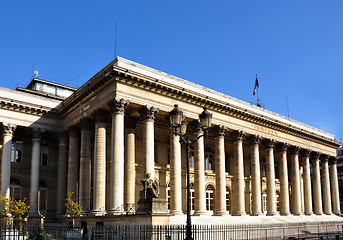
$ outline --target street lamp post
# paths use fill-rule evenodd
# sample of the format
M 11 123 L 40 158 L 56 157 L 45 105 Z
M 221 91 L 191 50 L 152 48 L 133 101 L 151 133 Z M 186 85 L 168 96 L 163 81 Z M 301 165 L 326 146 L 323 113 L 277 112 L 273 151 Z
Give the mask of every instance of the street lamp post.
M 202 137 L 208 137 L 208 130 L 211 126 L 212 114 L 207 111 L 205 107 L 203 112 L 199 116 L 200 124 L 202 131 L 203 129 L 203 134 L 198 137 L 192 141 L 189 138 L 189 136 L 186 137 L 186 139 L 182 136 L 186 135 L 187 123 L 184 119 L 183 113 L 178 107 L 178 105 L 174 105 L 174 109 L 169 113 L 171 127 L 175 128 L 173 132 L 175 136 L 179 136 L 180 142 L 181 144 L 185 145 L 186 149 L 187 157 L 187 213 L 186 232 L 186 236 L 185 240 L 193 240 L 192 235 L 191 219 L 190 198 L 190 152 L 191 147 Z

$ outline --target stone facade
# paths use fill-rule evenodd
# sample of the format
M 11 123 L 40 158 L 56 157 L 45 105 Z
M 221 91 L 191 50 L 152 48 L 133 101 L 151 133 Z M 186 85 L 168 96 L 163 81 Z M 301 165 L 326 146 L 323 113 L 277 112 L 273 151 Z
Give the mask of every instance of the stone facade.
M 331 134 L 195 84 L 118 57 L 78 89 L 74 89 L 72 95 L 63 100 L 30 91 L 12 90 L 0 88 L 0 121 L 4 127 L 1 139 L 1 194 L 19 198 L 27 198 L 31 206 L 29 216 L 36 217 L 42 215 L 53 218 L 65 214 L 64 203 L 67 191 L 74 191 L 74 199 L 80 202 L 85 212 L 85 218 L 108 220 L 111 216 L 134 214 L 142 187 L 140 182 L 144 177 L 149 172 L 160 188 L 160 198 L 169 201 L 169 213 L 176 216 L 186 213 L 186 152 L 170 129 L 168 114 L 177 103 L 189 122 L 188 135 L 192 140 L 203 133 L 197 124 L 199 114 L 204 106 L 213 114 L 212 125 L 209 138 L 202 138 L 196 143 L 191 157 L 192 213 L 196 215 L 238 216 L 247 215 L 287 216 L 340 214 L 336 161 L 336 149 L 339 144 Z

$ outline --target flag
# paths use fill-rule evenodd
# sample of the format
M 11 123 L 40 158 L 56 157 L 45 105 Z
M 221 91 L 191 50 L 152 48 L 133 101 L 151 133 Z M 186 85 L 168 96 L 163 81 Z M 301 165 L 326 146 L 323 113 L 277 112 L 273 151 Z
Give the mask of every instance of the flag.
M 253 95 L 257 94 L 256 93 L 256 91 L 259 87 L 259 84 L 258 79 L 256 74 L 255 87 L 254 85 Z

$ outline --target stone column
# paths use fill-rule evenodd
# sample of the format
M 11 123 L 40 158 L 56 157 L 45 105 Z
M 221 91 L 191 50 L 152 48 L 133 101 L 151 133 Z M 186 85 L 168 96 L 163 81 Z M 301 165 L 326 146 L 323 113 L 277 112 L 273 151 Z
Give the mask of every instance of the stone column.
M 261 137 L 257 135 L 253 135 L 248 139 L 250 140 L 251 148 L 251 179 L 252 201 L 252 211 L 251 215 L 255 216 L 262 215 L 261 206 L 261 184 L 260 167 L 259 146 L 261 139 Z
M 314 206 L 314 213 L 317 215 L 321 215 L 323 214 L 322 203 L 321 182 L 320 181 L 320 167 L 319 165 L 320 161 L 319 157 L 319 153 L 315 152 L 313 152 L 312 155 L 312 165 L 313 185 L 313 196 L 314 202 L 313 200 Z
M 81 133 L 81 137 L 80 158 L 80 162 L 79 193 L 79 204 L 81 205 L 84 212 L 90 212 L 90 198 L 91 176 L 91 138 L 93 123 L 89 118 L 85 118 L 80 121 Z
M 275 196 L 276 192 L 275 187 L 275 177 L 274 156 L 274 143 L 275 143 L 273 139 L 267 139 L 265 142 L 266 149 L 267 153 L 266 158 L 266 170 L 267 190 L 267 214 L 268 216 L 272 216 L 277 215 L 276 206 L 276 201 Z
M 78 163 L 79 159 L 79 140 L 80 142 L 79 133 L 79 128 L 76 126 L 71 126 L 69 129 L 69 143 L 68 162 L 68 166 L 67 187 L 67 192 L 71 192 L 75 194 L 72 195 L 72 199 L 75 201 L 77 200 L 78 192 L 78 177 L 79 167 Z
M 194 150 L 194 205 L 194 215 L 202 215 L 207 214 L 206 208 L 205 181 L 205 170 L 204 141 L 204 137 L 202 137 L 195 143 Z M 193 125 L 196 131 L 194 138 L 195 137 L 196 138 L 203 134 L 203 132 L 200 127 L 199 121 L 195 121 Z
M 135 132 L 136 120 L 128 118 L 127 120 L 125 132 L 125 148 L 124 171 L 124 203 L 127 212 L 128 211 L 129 212 L 134 210 L 135 198 L 135 184 L 136 176 L 135 171 L 136 173 L 135 164 Z
M 98 109 L 93 112 L 93 116 L 95 120 L 95 128 L 94 151 L 94 162 L 93 185 L 93 208 L 91 214 L 97 216 L 101 216 L 105 214 L 105 203 L 106 181 L 106 126 L 107 116 L 108 116 L 106 111 L 102 109 Z
M 324 214 L 329 215 L 333 214 L 332 213 L 331 202 L 330 185 L 330 181 L 328 163 L 328 157 L 327 155 L 323 155 L 321 156 L 322 172 L 322 176 L 323 192 L 324 210 Z
M 290 149 L 291 151 L 291 167 L 292 179 L 291 183 L 292 189 L 292 214 L 295 215 L 300 215 L 302 214 L 301 209 L 301 198 L 300 181 L 299 162 L 299 152 L 300 148 L 298 146 L 294 146 Z
M 182 172 L 181 163 L 181 145 L 179 141 L 179 136 L 175 136 L 172 129 L 170 133 L 170 212 L 175 215 L 180 214 L 182 214 L 182 195 L 181 170 Z
M 244 173 L 243 150 L 243 138 L 245 134 L 243 131 L 235 131 L 234 133 L 233 131 L 234 151 L 234 156 L 235 164 L 233 180 L 232 205 L 232 215 L 235 216 L 241 216 L 246 214 L 245 210 L 244 187 Z
M 330 171 L 331 187 L 332 203 L 333 209 L 333 213 L 337 215 L 341 215 L 340 208 L 339 187 L 338 185 L 337 166 L 337 158 L 335 157 L 331 157 L 330 162 Z
M 304 151 L 303 149 L 303 156 L 302 160 L 303 166 L 303 176 L 304 196 L 304 213 L 307 215 L 311 215 L 313 214 L 312 205 L 312 200 L 311 181 L 311 175 L 310 170 L 309 157 L 311 152 L 309 149 L 305 149 Z
M 38 217 L 40 216 L 38 212 L 38 201 L 39 179 L 39 175 L 41 148 L 41 135 L 44 130 L 40 129 L 33 129 L 32 134 L 32 150 L 31 165 L 30 186 L 30 198 L 29 205 L 30 203 L 30 208 L 28 213 L 29 217 Z
M 118 99 L 113 99 L 108 102 L 108 106 L 112 109 L 112 124 L 111 147 L 111 169 L 110 208 L 108 214 L 119 215 L 123 212 L 124 208 L 124 144 L 124 120 L 125 110 L 130 102 L 124 99 L 116 100 Z
M 214 127 L 215 139 L 216 142 L 215 147 L 215 164 L 216 180 L 215 203 L 215 215 L 227 215 L 228 213 L 226 209 L 226 185 L 225 162 L 225 148 L 224 137 L 226 130 L 227 132 L 227 127 L 222 125 L 217 125 Z
M 155 159 L 154 152 L 154 125 L 155 115 L 158 113 L 159 109 L 154 107 L 149 107 L 145 106 L 141 108 L 139 112 L 143 120 L 143 144 L 144 152 L 145 168 L 145 172 L 151 174 L 151 177 L 154 181 L 155 168 L 154 163 Z
M 11 166 L 11 156 L 12 140 L 13 134 L 16 128 L 16 125 L 12 124 L 3 124 L 3 139 L 1 165 L 1 194 L 2 196 L 6 196 L 8 199 L 10 196 L 10 186 Z
M 56 212 L 57 216 L 62 216 L 65 212 L 65 200 L 67 196 L 66 194 L 67 188 L 66 190 L 67 176 L 67 163 L 68 165 L 67 156 L 67 134 L 64 132 L 60 133 L 59 134 L 59 143 L 58 164 L 58 170 L 57 181 Z
M 287 157 L 287 150 L 288 146 L 287 143 L 280 143 L 279 146 L 280 155 L 279 156 L 279 168 L 280 172 L 279 176 L 280 178 L 280 195 L 279 200 L 280 198 L 280 205 L 279 203 L 280 209 L 280 215 L 290 215 L 289 198 L 288 174 Z

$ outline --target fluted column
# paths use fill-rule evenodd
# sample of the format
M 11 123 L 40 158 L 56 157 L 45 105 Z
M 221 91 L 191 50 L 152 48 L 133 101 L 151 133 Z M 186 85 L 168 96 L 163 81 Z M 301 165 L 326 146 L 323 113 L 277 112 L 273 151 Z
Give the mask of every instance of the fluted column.
M 41 149 L 41 135 L 44 130 L 40 129 L 33 129 L 32 134 L 32 151 L 31 164 L 30 185 L 30 198 L 29 205 L 30 203 L 30 208 L 28 213 L 29 217 L 37 217 L 39 216 L 38 209 L 38 200 L 39 178 L 40 157 Z
M 65 201 L 67 194 L 66 196 L 67 170 L 67 163 L 68 165 L 67 156 L 67 134 L 64 132 L 60 133 L 59 134 L 59 143 L 58 164 L 58 168 L 57 183 L 56 210 L 56 214 L 59 216 L 63 215 L 65 211 Z
M 68 166 L 67 187 L 67 192 L 71 192 L 75 194 L 72 195 L 72 199 L 75 201 L 77 200 L 78 192 L 78 177 L 79 167 L 78 163 L 79 159 L 79 140 L 80 142 L 79 133 L 79 128 L 76 126 L 71 126 L 69 129 L 69 141 L 68 162 Z
M 311 215 L 313 214 L 312 205 L 312 200 L 311 181 L 310 166 L 309 161 L 309 157 L 311 152 L 309 149 L 305 149 L 303 152 L 303 156 L 302 160 L 303 166 L 303 176 L 304 196 L 304 213 L 307 215 Z
M 331 157 L 329 164 L 330 164 L 330 170 L 331 188 L 332 202 L 333 212 L 334 214 L 339 215 L 341 214 L 340 210 L 340 206 L 339 189 L 338 185 L 337 166 L 337 161 L 336 157 Z
M 159 109 L 155 107 L 149 107 L 145 106 L 141 108 L 139 112 L 143 120 L 143 144 L 144 152 L 145 168 L 145 172 L 151 174 L 151 178 L 154 179 L 155 168 L 154 163 L 155 159 L 154 152 L 154 124 L 155 116 L 159 111 Z
M 324 214 L 328 215 L 332 215 L 331 202 L 330 185 L 330 181 L 328 163 L 328 157 L 327 155 L 323 155 L 321 156 L 322 172 L 323 196 L 324 210 Z
M 316 215 L 320 215 L 323 214 L 322 203 L 321 183 L 320 180 L 320 164 L 319 166 L 320 161 L 319 157 L 319 153 L 315 152 L 313 152 L 312 155 L 312 165 L 313 185 L 313 194 L 314 212 Z
M 261 137 L 257 135 L 253 135 L 248 139 L 250 140 L 251 148 L 251 179 L 252 201 L 252 211 L 251 215 L 255 216 L 262 215 L 261 206 L 261 184 L 260 167 L 259 146 L 261 139 Z
M 217 125 L 214 127 L 215 141 L 216 141 L 215 148 L 215 166 L 216 178 L 215 205 L 216 209 L 215 211 L 215 215 L 227 215 L 228 213 L 226 209 L 226 185 L 225 162 L 225 148 L 224 137 L 226 130 L 227 132 L 227 127 L 222 125 Z
M 275 177 L 274 156 L 274 143 L 275 143 L 273 139 L 268 139 L 265 141 L 266 151 L 267 151 L 266 158 L 266 170 L 267 190 L 267 214 L 268 216 L 272 216 L 277 215 L 276 206 L 276 201 L 275 196 L 276 192 L 275 187 Z
M 11 166 L 11 156 L 12 140 L 13 134 L 16 128 L 16 125 L 12 124 L 3 124 L 3 141 L 2 148 L 1 169 L 1 196 L 6 196 L 8 199 L 10 196 L 10 186 Z
M 194 215 L 202 215 L 208 213 L 206 212 L 206 208 L 205 181 L 205 163 L 204 158 L 205 160 L 204 153 L 204 138 L 202 137 L 198 139 L 199 140 L 195 143 L 194 150 L 194 203 L 194 209 L 195 207 Z M 194 137 L 196 138 L 203 134 L 203 132 L 200 127 L 200 126 L 197 120 L 193 125 L 194 125 L 196 132 Z
M 246 214 L 245 210 L 244 187 L 244 173 L 243 150 L 243 138 L 245 134 L 243 131 L 235 131 L 234 133 L 233 131 L 234 151 L 234 159 L 235 163 L 233 181 L 232 203 L 233 203 L 232 215 L 235 216 L 239 216 L 244 215 Z
M 112 109 L 112 124 L 111 147 L 111 172 L 110 205 L 109 214 L 117 215 L 123 213 L 124 201 L 124 118 L 125 110 L 130 102 L 124 99 L 116 100 L 118 99 L 113 99 L 108 102 L 108 106 Z
M 127 119 L 127 122 L 125 132 L 125 148 L 124 171 L 124 204 L 127 211 L 132 211 L 134 206 L 135 200 L 135 184 L 136 176 L 135 171 L 136 173 L 135 164 L 135 132 L 136 120 L 132 119 Z
M 289 198 L 288 175 L 287 156 L 287 150 L 288 146 L 287 143 L 280 143 L 279 146 L 279 157 L 280 183 L 280 215 L 290 215 Z
M 80 158 L 80 162 L 79 193 L 79 204 L 81 205 L 84 212 L 90 212 L 90 197 L 91 175 L 91 138 L 93 123 L 89 118 L 85 118 L 80 121 L 81 131 L 81 139 Z
M 92 215 L 101 216 L 105 214 L 105 210 L 106 176 L 106 127 L 107 113 L 104 109 L 99 109 L 94 111 L 93 115 L 95 120 L 95 128 L 94 151 L 94 163 L 93 186 L 93 204 Z
M 301 209 L 301 198 L 300 181 L 299 162 L 299 152 L 300 148 L 298 146 L 294 146 L 290 149 L 291 151 L 291 161 L 292 185 L 292 214 L 295 215 L 300 215 L 302 214 Z
M 171 130 L 170 135 L 170 211 L 171 213 L 176 215 L 178 214 L 182 214 L 182 196 L 181 167 L 181 145 L 179 141 L 179 136 L 175 136 L 173 132 L 173 130 Z

